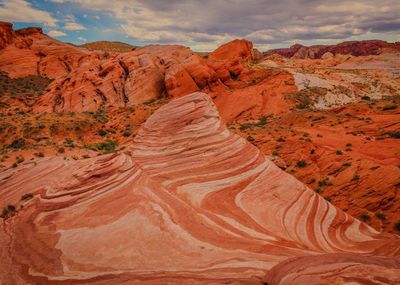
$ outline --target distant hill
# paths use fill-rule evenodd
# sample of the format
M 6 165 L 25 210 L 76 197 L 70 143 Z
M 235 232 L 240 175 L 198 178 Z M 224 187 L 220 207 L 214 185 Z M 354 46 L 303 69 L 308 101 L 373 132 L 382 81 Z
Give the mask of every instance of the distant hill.
M 81 45 L 79 46 L 92 50 L 98 50 L 112 52 L 128 52 L 137 47 L 133 46 L 126 43 L 115 41 L 94 41 L 96 42 L 92 42 Z

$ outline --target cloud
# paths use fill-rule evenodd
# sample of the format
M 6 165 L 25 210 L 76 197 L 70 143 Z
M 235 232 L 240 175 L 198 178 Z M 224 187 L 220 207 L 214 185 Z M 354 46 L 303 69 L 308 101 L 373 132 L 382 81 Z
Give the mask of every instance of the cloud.
M 65 23 L 63 28 L 66 30 L 73 31 L 86 30 L 86 27 L 76 22 L 75 16 L 69 15 L 65 17 Z
M 166 1 L 154 0 L 99 0 L 95 1 L 87 0 L 61 0 L 75 3 L 86 9 L 94 11 L 99 14 L 111 15 L 119 24 L 126 36 L 138 42 L 149 43 L 163 43 L 184 44 L 192 47 L 215 48 L 222 41 L 235 38 L 246 38 L 252 40 L 257 47 L 264 47 L 285 46 L 296 41 L 302 43 L 332 40 L 338 41 L 357 38 L 363 35 L 374 35 L 379 34 L 386 38 L 398 39 L 400 32 L 400 2 L 396 0 L 329 0 L 245 0 L 201 0 L 170 0 Z
M 0 17 L 3 21 L 16 22 L 39 23 L 43 23 L 50 27 L 55 27 L 57 20 L 51 16 L 48 12 L 33 8 L 29 2 L 22 0 L 18 0 L 6 1 L 0 0 Z
M 56 30 L 52 30 L 47 33 L 47 34 L 52 37 L 62 37 L 67 35 L 67 34 L 61 31 Z
M 78 41 L 83 42 L 87 42 L 87 39 L 83 37 L 78 37 L 78 39 L 77 37 Z

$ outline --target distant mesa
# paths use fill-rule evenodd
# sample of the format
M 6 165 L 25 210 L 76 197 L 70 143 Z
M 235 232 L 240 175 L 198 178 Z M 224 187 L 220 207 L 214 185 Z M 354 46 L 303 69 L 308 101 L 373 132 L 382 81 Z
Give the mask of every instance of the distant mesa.
M 117 41 L 96 41 L 94 42 L 86 43 L 79 46 L 86 48 L 90 50 L 94 50 L 112 52 L 128 52 L 136 49 L 139 46 L 134 46 L 129 44 Z
M 363 41 L 348 41 L 335 45 L 316 45 L 307 47 L 299 44 L 296 44 L 288 48 L 276 49 L 271 50 L 264 52 L 264 56 L 276 54 L 289 58 L 310 59 L 321 59 L 325 54 L 330 53 L 333 55 L 339 54 L 346 55 L 358 56 L 377 55 L 385 51 L 400 51 L 400 42 L 390 43 L 385 41 L 379 40 L 365 40 Z

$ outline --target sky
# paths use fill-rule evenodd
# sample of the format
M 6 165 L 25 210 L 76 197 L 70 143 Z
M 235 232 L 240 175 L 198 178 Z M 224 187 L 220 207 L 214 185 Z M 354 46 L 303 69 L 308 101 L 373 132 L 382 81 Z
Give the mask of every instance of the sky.
M 228 41 L 238 38 L 244 38 L 252 41 L 255 47 L 262 50 L 285 47 L 298 43 L 306 45 L 323 44 L 331 44 L 351 40 L 380 39 L 392 42 L 400 40 L 400 0 L 358 0 L 354 1 L 340 0 L 0 0 L 0 20 L 14 23 L 15 29 L 31 26 L 40 26 L 49 35 L 59 40 L 76 44 L 101 40 L 120 41 L 135 45 L 158 44 L 179 44 L 188 46 L 197 51 L 209 51 Z

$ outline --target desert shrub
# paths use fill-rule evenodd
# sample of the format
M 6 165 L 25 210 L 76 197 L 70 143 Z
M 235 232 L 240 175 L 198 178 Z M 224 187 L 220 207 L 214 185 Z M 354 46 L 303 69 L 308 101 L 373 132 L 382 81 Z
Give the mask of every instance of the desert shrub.
M 371 217 L 366 213 L 360 215 L 360 219 L 364 222 L 367 222 L 371 220 Z
M 16 211 L 16 207 L 14 205 L 10 204 L 5 207 L 4 207 L 2 212 L 0 216 L 1 218 L 6 219 L 13 215 Z
M 336 155 L 341 155 L 344 153 L 340 150 L 337 150 L 336 153 Z
M 39 157 L 44 157 L 44 154 L 42 152 L 38 152 L 33 154 L 36 156 Z
M 247 136 L 246 140 L 247 138 L 247 141 L 252 142 L 256 141 L 255 140 L 252 136 Z
M 21 200 L 28 200 L 33 198 L 33 194 L 29 193 L 24 193 L 26 194 L 22 195 Z
M 123 135 L 124 137 L 128 137 L 131 136 L 131 132 L 129 131 L 124 131 Z
M 107 135 L 107 131 L 102 129 L 101 129 L 96 133 L 101 136 L 106 136 Z
M 307 162 L 304 160 L 300 160 L 296 162 L 297 167 L 302 168 L 307 166 Z
M 393 131 L 388 133 L 391 138 L 394 138 L 399 139 L 400 137 L 400 131 Z
M 232 80 L 236 81 L 238 78 L 238 74 L 237 74 L 234 72 L 230 70 L 229 73 Z
M 386 220 L 386 216 L 383 214 L 378 212 L 376 213 L 375 214 L 375 215 L 378 219 L 382 220 Z
M 115 152 L 116 148 L 118 145 L 118 143 L 117 142 L 112 140 L 113 139 L 107 139 L 102 142 L 98 144 L 90 145 L 85 145 L 86 148 L 93 150 L 101 151 L 104 154 Z
M 393 105 L 384 105 L 382 108 L 383 111 L 390 110 L 392 110 L 397 109 L 397 105 L 391 104 Z
M 394 224 L 394 228 L 398 231 L 400 231 L 400 221 L 399 221 Z
M 64 153 L 65 151 L 64 147 L 59 147 L 57 151 L 60 153 Z
M 64 146 L 69 147 L 75 147 L 74 142 L 71 138 L 66 138 L 64 142 Z
M 296 108 L 299 109 L 306 109 L 310 107 L 309 104 L 305 103 L 300 103 L 296 105 Z
M 19 138 L 14 140 L 13 141 L 10 145 L 10 147 L 15 149 L 19 149 L 25 146 L 25 140 L 23 138 Z
M 368 96 L 362 96 L 361 99 L 364 100 L 369 101 L 372 99 Z
M 24 162 L 24 157 L 22 156 L 17 156 L 16 159 L 16 163 L 20 163 Z
M 276 141 L 281 142 L 285 142 L 285 139 L 281 137 Z
M 332 184 L 329 180 L 329 178 L 325 177 L 327 178 L 323 178 L 325 179 L 319 181 L 318 184 L 318 186 L 322 187 L 325 186 L 331 186 Z
M 342 165 L 342 166 L 348 168 L 346 167 L 350 167 L 352 164 L 349 162 L 347 162 Z
M 356 181 L 360 179 L 360 176 L 358 174 L 354 174 L 351 180 L 352 181 Z

